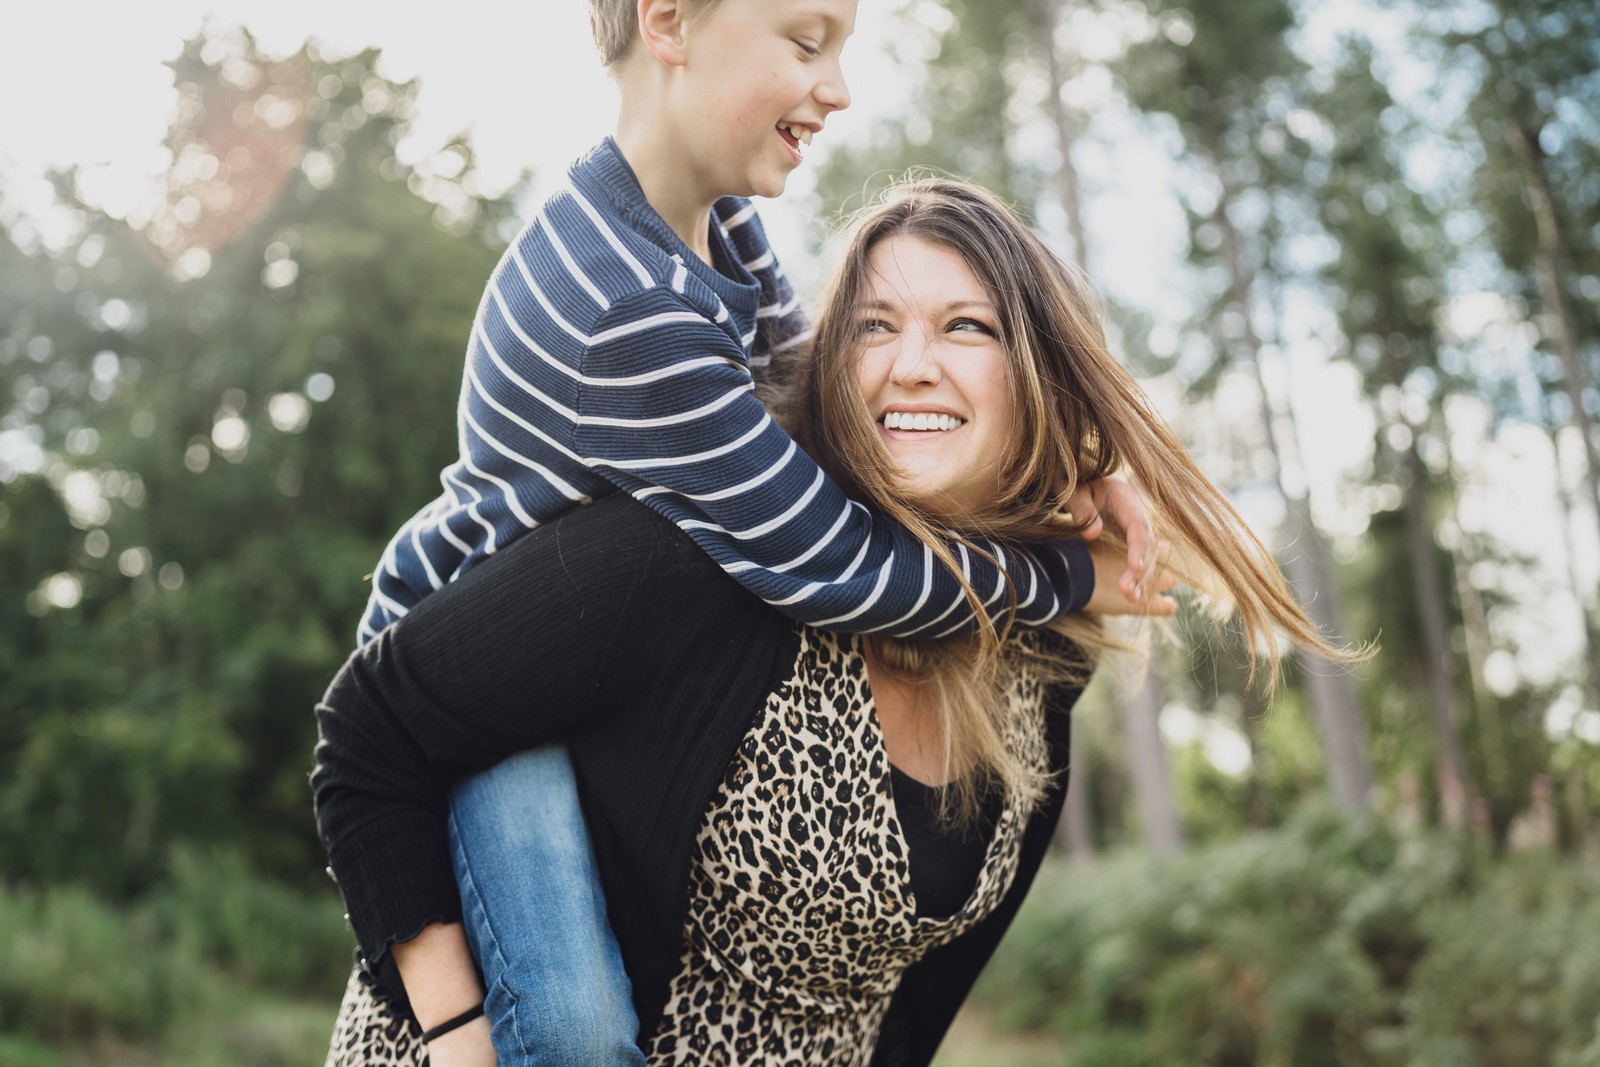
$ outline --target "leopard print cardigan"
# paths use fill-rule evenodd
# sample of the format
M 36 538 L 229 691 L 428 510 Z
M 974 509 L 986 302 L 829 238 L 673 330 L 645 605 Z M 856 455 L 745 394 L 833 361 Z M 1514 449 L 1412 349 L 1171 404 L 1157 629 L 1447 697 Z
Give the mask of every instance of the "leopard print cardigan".
M 697 1064 L 866 1065 L 872 1056 L 880 1024 L 902 974 L 925 953 L 952 940 L 986 917 L 1004 897 L 1017 870 L 1027 813 L 1009 798 L 994 829 L 974 891 L 960 911 L 948 917 L 919 917 L 910 885 L 907 850 L 895 807 L 888 760 L 869 689 L 859 638 L 804 629 L 794 675 L 772 695 L 733 759 L 697 839 L 684 953 L 660 1024 L 645 1047 L 651 1067 Z M 1045 768 L 1041 682 L 1017 676 L 1010 685 L 1008 739 L 1037 769 Z
M 376 997 L 370 981 L 359 968 L 352 970 L 335 1024 L 334 1033 L 324 1067 L 427 1067 L 429 1061 L 420 1026 L 408 1015 L 401 1015 L 387 1002 Z
M 735 754 L 696 838 L 684 951 L 660 1023 L 644 1045 L 650 1066 L 868 1064 L 882 1019 L 905 970 L 928 952 L 965 932 L 992 912 L 1009 889 L 1018 865 L 1027 813 L 1010 797 L 1002 808 L 973 893 L 959 912 L 943 918 L 919 917 L 910 885 L 906 843 L 894 806 L 890 768 L 871 696 L 859 637 L 802 629 L 795 669 L 767 700 Z M 327 1067 L 370 1065 L 423 1067 L 428 1061 L 415 1024 L 395 1017 L 364 982 L 353 976 L 339 1016 Z M 1037 768 L 1046 767 L 1042 681 L 1026 671 L 1014 673 L 1008 689 L 1007 740 Z

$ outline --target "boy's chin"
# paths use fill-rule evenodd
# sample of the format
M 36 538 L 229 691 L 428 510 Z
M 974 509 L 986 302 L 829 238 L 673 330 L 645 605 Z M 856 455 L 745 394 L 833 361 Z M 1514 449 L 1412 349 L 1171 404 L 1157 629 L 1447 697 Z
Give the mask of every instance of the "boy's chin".
M 750 192 L 741 195 L 768 198 L 775 198 L 781 196 L 785 190 L 790 172 L 785 172 L 753 175 L 749 184 Z

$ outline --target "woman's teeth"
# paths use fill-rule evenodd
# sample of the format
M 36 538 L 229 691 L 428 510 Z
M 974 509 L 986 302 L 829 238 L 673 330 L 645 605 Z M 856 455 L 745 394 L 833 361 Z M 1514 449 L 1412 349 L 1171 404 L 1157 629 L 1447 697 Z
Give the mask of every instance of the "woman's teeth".
M 946 414 L 921 412 L 916 413 L 892 411 L 884 416 L 883 423 L 887 429 L 914 430 L 950 430 L 963 426 L 966 420 Z
M 778 128 L 788 133 L 798 142 L 807 145 L 811 144 L 812 131 L 807 127 L 785 123 L 780 123 Z

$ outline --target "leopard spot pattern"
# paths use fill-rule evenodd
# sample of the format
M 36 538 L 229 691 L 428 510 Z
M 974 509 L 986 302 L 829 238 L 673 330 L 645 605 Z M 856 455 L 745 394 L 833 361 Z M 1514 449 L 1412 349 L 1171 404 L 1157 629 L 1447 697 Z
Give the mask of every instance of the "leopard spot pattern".
M 973 895 L 957 914 L 942 918 L 918 917 L 910 889 L 907 847 L 895 810 L 888 761 L 870 694 L 859 638 L 803 629 L 794 672 L 770 697 L 732 759 L 696 840 L 684 950 L 661 1022 L 646 1045 L 650 1067 L 733 1064 L 772 1067 L 868 1063 L 889 1001 L 905 970 L 928 951 L 953 939 L 992 912 L 1008 890 L 1017 869 L 1026 814 L 1008 797 L 994 832 Z M 1041 683 L 1020 673 L 1010 684 L 1007 739 L 1040 769 L 1045 766 Z
M 325 1067 L 427 1067 L 429 1059 L 419 1026 L 410 1016 L 399 1012 L 375 995 L 372 984 L 359 969 L 353 969 L 337 1017 Z

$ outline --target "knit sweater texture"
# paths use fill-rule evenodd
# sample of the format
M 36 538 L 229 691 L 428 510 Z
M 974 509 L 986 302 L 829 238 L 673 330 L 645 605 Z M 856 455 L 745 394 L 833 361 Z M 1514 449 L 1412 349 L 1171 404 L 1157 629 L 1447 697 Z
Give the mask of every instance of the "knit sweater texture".
M 791 669 L 799 645 L 796 625 L 724 575 L 680 529 L 620 493 L 547 524 L 426 600 L 350 658 L 316 709 L 321 735 L 313 779 L 319 827 L 366 965 L 390 997 L 403 997 L 388 948 L 433 921 L 459 921 L 461 904 L 451 872 L 446 829 L 449 784 L 524 748 L 559 740 L 568 742 L 613 926 L 633 985 L 642 1031 L 651 1032 L 680 959 L 693 840 L 730 759 L 765 700 Z M 1060 811 L 1066 776 L 1062 773 L 1027 827 L 1018 877 L 1000 908 L 971 932 L 928 956 L 907 973 L 884 1028 L 886 1062 L 926 1063 L 1030 884 Z M 1067 715 L 1048 716 L 1052 770 L 1066 768 Z M 1050 696 L 1056 710 L 1070 706 L 1077 690 L 1062 688 Z
M 811 331 L 750 202 L 728 197 L 716 203 L 711 222 L 712 265 L 696 256 L 649 205 L 630 166 L 609 138 L 580 160 L 507 250 L 488 282 L 472 328 L 458 408 L 459 457 L 441 473 L 442 493 L 403 525 L 383 552 L 357 638 L 364 643 L 431 593 L 527 532 L 585 502 L 621 488 L 671 519 L 739 583 L 796 620 L 834 630 L 932 637 L 972 628 L 974 618 L 957 581 L 902 527 L 849 500 L 775 422 L 755 395 L 753 373 L 805 344 Z M 1073 539 L 1016 551 L 988 544 L 1018 591 L 1017 621 L 1035 626 L 1076 607 L 1064 594 L 1093 569 L 1085 546 Z M 1010 610 L 1006 574 L 962 547 L 959 557 L 996 618 Z

